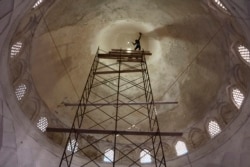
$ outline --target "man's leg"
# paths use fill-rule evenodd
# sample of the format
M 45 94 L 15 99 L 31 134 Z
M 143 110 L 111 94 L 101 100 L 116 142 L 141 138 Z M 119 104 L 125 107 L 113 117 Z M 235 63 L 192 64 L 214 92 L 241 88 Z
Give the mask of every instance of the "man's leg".
M 138 45 L 137 44 L 134 50 L 140 49 Z

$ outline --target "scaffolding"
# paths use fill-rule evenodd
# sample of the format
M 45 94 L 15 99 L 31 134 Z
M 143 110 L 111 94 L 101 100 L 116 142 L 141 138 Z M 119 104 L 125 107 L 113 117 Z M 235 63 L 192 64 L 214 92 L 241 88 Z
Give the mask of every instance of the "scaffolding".
M 67 132 L 69 134 L 59 166 L 65 166 L 69 167 L 74 160 L 74 156 L 83 156 L 85 160 L 81 162 L 81 166 L 103 166 L 104 163 L 107 166 L 125 165 L 126 166 L 142 166 L 146 164 L 150 164 L 150 166 L 162 167 L 166 167 L 166 162 L 164 154 L 164 149 L 161 137 L 162 135 L 173 136 L 179 136 L 183 134 L 179 133 L 164 133 L 160 132 L 155 104 L 154 100 L 146 61 L 146 57 L 152 54 L 148 51 L 138 51 L 118 49 L 114 49 L 105 53 L 98 49 L 95 56 L 88 78 L 79 103 L 75 104 L 65 104 L 65 106 L 77 106 L 76 112 L 71 129 L 63 128 L 47 128 L 47 132 Z M 157 102 L 157 104 L 174 104 L 177 102 Z M 148 158 L 146 161 L 142 161 L 143 156 Z

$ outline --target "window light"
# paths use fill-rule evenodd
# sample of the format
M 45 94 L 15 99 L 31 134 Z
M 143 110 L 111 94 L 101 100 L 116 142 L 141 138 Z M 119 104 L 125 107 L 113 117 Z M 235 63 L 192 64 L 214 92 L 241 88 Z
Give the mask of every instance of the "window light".
M 222 9 L 227 11 L 227 9 L 222 3 L 220 0 L 214 0 L 215 3 L 221 8 L 222 8 Z
M 248 63 L 250 63 L 250 53 L 248 49 L 244 46 L 243 45 L 239 45 L 238 47 L 238 51 L 243 59 Z
M 239 109 L 240 108 L 242 104 L 244 99 L 244 95 L 243 94 L 239 89 L 235 88 L 232 90 L 232 95 L 233 101 L 237 108 Z
M 141 151 L 140 156 L 140 162 L 143 163 L 151 163 L 152 161 L 150 154 L 150 153 L 147 149 L 143 149 L 145 150 Z
M 27 88 L 25 84 L 22 84 L 18 86 L 15 91 L 16 96 L 18 100 L 18 101 L 22 100 L 22 99 L 24 96 L 26 92 Z
M 74 154 L 78 149 L 78 144 L 74 138 L 73 140 L 70 140 L 72 141 L 68 143 L 67 148 L 68 151 L 73 152 L 74 150 Z M 75 148 L 74 149 L 74 147 L 75 147 Z
M 218 135 L 221 131 L 221 129 L 217 122 L 213 120 L 211 120 L 208 125 L 208 132 L 211 137 L 212 138 Z
M 176 152 L 178 157 L 179 156 L 184 155 L 184 154 L 188 153 L 188 151 L 186 145 L 183 141 L 178 141 L 175 146 Z
M 37 122 L 37 127 L 43 132 L 45 132 L 47 127 L 48 127 L 48 121 L 46 117 L 41 117 L 39 120 L 38 124 Z
M 104 157 L 103 161 L 104 159 L 104 162 L 113 162 L 114 158 L 114 151 L 111 149 L 107 149 L 105 152 Z
M 43 1 L 44 0 L 38 0 L 33 6 L 33 8 L 37 8 Z
M 12 45 L 11 50 L 10 57 L 13 58 L 19 53 L 22 47 L 23 43 L 19 41 L 20 42 L 16 42 L 16 43 Z

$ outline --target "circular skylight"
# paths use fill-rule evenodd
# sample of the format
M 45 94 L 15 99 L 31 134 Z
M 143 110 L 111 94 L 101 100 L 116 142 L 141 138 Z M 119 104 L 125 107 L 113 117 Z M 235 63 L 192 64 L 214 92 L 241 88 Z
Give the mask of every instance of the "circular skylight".
M 75 139 L 72 139 L 74 140 L 70 140 L 72 141 L 68 143 L 67 148 L 68 151 L 73 152 L 73 149 L 75 153 L 78 149 L 78 141 L 77 143 Z M 75 147 L 75 148 L 74 149 L 74 147 Z
M 152 161 L 150 153 L 147 149 L 143 149 L 145 150 L 141 151 L 140 156 L 140 162 L 143 163 L 151 163 Z
M 38 0 L 33 6 L 33 8 L 37 8 L 43 1 L 44 0 Z
M 11 50 L 10 57 L 13 58 L 16 56 L 17 56 L 21 49 L 23 45 L 23 43 L 19 41 L 17 42 L 16 43 L 12 45 Z
M 222 9 L 227 11 L 227 9 L 222 3 L 220 0 L 214 0 L 215 3 L 221 8 L 222 8 Z
M 184 154 L 188 153 L 188 151 L 186 145 L 183 141 L 178 141 L 175 146 L 176 152 L 178 157 L 179 156 L 184 155 Z
M 38 124 L 37 122 L 37 127 L 43 132 L 45 132 L 47 127 L 48 127 L 48 121 L 46 117 L 41 117 L 39 120 Z
M 18 100 L 18 101 L 22 100 L 22 99 L 24 96 L 26 92 L 27 88 L 25 84 L 22 84 L 18 86 L 15 91 L 16 96 Z
M 217 122 L 213 120 L 211 120 L 208 124 L 208 132 L 211 138 L 213 138 L 221 132 L 221 129 Z
M 238 109 L 240 108 L 242 104 L 244 99 L 244 95 L 243 94 L 239 89 L 235 88 L 232 90 L 232 98 L 234 103 Z
M 104 162 L 113 162 L 114 156 L 114 151 L 111 149 L 107 149 L 105 152 L 104 157 L 103 161 L 104 159 Z
M 238 51 L 243 59 L 248 63 L 250 63 L 250 53 L 248 49 L 249 48 L 244 47 L 246 46 L 240 45 L 238 47 Z

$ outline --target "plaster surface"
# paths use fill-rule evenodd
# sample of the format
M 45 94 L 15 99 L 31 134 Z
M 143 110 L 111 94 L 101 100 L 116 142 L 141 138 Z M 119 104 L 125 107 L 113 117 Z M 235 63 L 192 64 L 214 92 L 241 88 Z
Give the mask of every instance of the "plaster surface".
M 41 97 L 46 103 L 52 112 L 63 122 L 70 126 L 74 116 L 74 112 L 75 108 L 63 108 L 61 102 L 76 102 L 81 94 L 89 72 L 93 58 L 98 47 L 106 51 L 114 48 L 133 49 L 131 42 L 138 37 L 138 31 L 143 33 L 141 41 L 143 49 L 152 51 L 153 55 L 149 57 L 147 61 L 154 95 L 156 101 L 178 101 L 178 105 L 158 106 L 160 126 L 164 128 L 164 131 L 180 131 L 191 126 L 204 117 L 209 110 L 209 107 L 216 101 L 218 91 L 222 88 L 224 80 L 227 78 L 227 73 L 229 66 L 225 41 L 225 36 L 223 28 L 219 22 L 205 12 L 200 3 L 195 0 L 184 1 L 180 0 L 154 1 L 89 1 L 77 1 L 73 3 L 67 0 L 63 0 L 53 6 L 40 23 L 35 34 L 32 45 L 31 68 L 32 76 L 37 89 Z
M 8 15 L 1 15 L 0 19 L 1 27 L 0 39 L 1 63 L 1 72 L 0 103 L 0 135 L 0 166 L 38 166 L 58 166 L 62 150 L 54 143 L 46 139 L 45 135 L 40 132 L 35 125 L 32 125 L 21 110 L 22 103 L 19 103 L 16 99 L 12 83 L 8 80 L 11 78 L 8 66 L 9 47 L 12 36 L 21 17 L 25 11 L 30 9 L 35 1 L 23 0 L 15 0 L 11 1 L 3 0 L 0 6 L 1 11 L 8 11 Z M 225 128 L 222 133 L 215 138 L 211 140 L 202 148 L 194 152 L 190 151 L 187 155 L 179 157 L 169 162 L 167 162 L 168 166 L 195 167 L 205 166 L 222 167 L 226 166 L 239 167 L 249 167 L 249 97 L 248 94 L 241 110 L 242 114 Z M 248 16 L 249 6 L 247 0 L 235 0 L 229 1 L 221 0 L 232 13 L 231 21 L 240 23 L 240 25 L 234 26 L 242 37 L 246 37 L 245 42 L 249 44 L 249 21 Z M 158 8 L 167 9 L 167 3 L 173 10 L 177 10 L 175 14 L 172 13 L 172 17 L 184 13 L 188 15 L 193 15 L 183 9 L 187 7 L 195 6 L 201 1 L 193 1 L 189 5 L 188 1 L 182 2 L 184 6 L 180 6 L 180 1 L 162 1 L 166 6 L 160 4 Z M 180 42 L 185 35 L 184 30 L 175 32 L 175 27 L 172 29 L 173 39 Z M 66 3 L 65 8 L 58 8 L 60 15 L 64 15 L 64 9 L 72 3 Z M 90 7 L 98 7 L 98 1 L 90 1 L 94 3 Z M 99 34 L 93 39 L 105 39 Z M 129 23 L 133 24 L 139 20 L 130 19 Z M 249 85 L 246 78 L 248 78 L 248 70 L 245 77 L 246 81 L 246 88 Z M 187 35 L 193 36 L 194 31 L 188 31 Z M 5 8 L 9 6 L 11 2 L 15 9 Z M 225 55 L 225 49 L 221 48 L 219 52 Z M 69 23 L 75 24 L 74 19 L 68 19 Z M 89 53 L 93 54 L 96 49 L 94 46 Z M 55 17 L 52 22 L 62 19 L 60 17 Z M 57 31 L 51 25 L 52 34 Z M 138 34 L 133 31 L 132 40 Z M 230 56 L 231 62 L 238 58 Z M 215 45 L 210 49 L 215 49 L 221 45 Z M 153 40 L 156 45 L 157 48 L 159 41 Z M 142 25 L 151 25 L 147 23 L 139 23 Z M 199 8 L 192 7 L 195 12 Z M 141 29 L 148 30 L 155 27 L 150 26 L 149 29 Z M 79 7 L 79 12 L 82 12 L 82 8 Z M 199 47 L 190 43 L 190 46 Z M 157 17 L 156 20 L 159 21 L 161 17 Z M 215 21 L 218 27 L 220 23 Z M 18 39 L 18 35 L 12 38 Z M 233 76 L 232 70 L 229 75 Z M 229 135 L 233 135 L 232 137 L 228 139 Z M 202 63 L 206 64 L 207 59 Z M 177 36 L 183 32 L 182 36 Z M 35 46 L 39 49 L 39 44 Z M 210 55 L 214 55 L 213 50 Z M 47 63 L 51 59 L 46 59 Z M 239 64 L 243 62 L 237 60 Z M 41 90 L 41 85 L 37 87 Z M 166 2 L 174 3 L 172 5 Z M 39 90 L 40 95 L 43 93 Z M 165 33 L 169 33 L 163 29 Z M 85 85 L 81 82 L 81 86 Z M 240 28 L 243 27 L 243 32 Z M 63 38 L 61 36 L 58 40 Z M 162 43 L 160 41 L 160 48 Z M 160 1 L 154 1 L 158 3 Z M 119 21 L 113 23 L 119 23 Z M 40 50 L 44 52 L 46 50 Z M 210 114 L 209 112 L 204 114 Z M 65 26 L 70 26 L 70 24 Z M 203 30 L 203 28 L 198 30 Z

